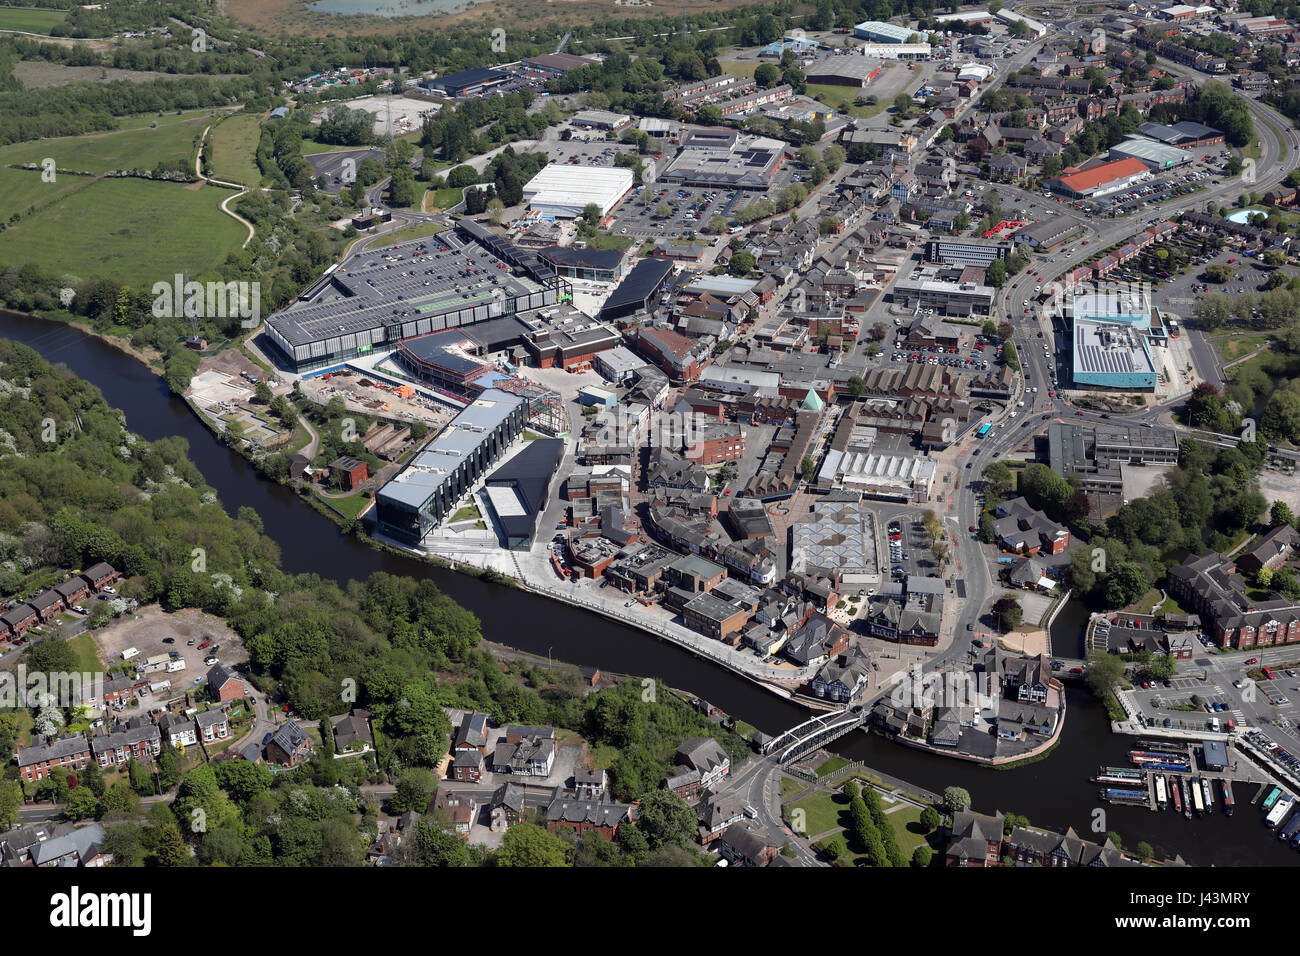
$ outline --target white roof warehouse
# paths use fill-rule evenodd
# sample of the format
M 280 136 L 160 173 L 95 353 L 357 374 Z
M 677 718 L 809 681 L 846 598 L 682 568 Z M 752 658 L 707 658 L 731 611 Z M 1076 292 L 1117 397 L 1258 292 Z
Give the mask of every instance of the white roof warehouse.
M 634 179 L 632 169 L 616 167 L 601 167 L 559 164 L 549 164 L 524 186 L 523 196 L 533 210 L 545 215 L 572 218 L 579 216 L 587 205 L 595 203 L 602 216 L 607 215 L 632 189 Z

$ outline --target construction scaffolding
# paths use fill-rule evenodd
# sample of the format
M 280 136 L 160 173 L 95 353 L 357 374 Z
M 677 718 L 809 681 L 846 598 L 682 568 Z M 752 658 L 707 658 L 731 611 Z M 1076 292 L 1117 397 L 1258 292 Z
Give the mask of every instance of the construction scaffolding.
M 558 392 L 535 383 L 513 376 L 496 383 L 495 388 L 520 396 L 528 401 L 529 417 L 529 425 L 553 437 L 558 436 L 568 431 L 568 421 L 563 400 Z

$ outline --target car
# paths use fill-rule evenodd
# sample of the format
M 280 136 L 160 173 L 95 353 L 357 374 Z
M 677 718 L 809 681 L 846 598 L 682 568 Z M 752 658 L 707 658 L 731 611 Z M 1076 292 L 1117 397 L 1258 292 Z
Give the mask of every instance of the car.
M 625 608 L 631 607 L 635 604 L 635 600 L 629 600 L 624 603 Z
M 167 644 L 174 644 L 174 638 L 170 637 L 162 639 L 162 643 Z
M 207 666 L 212 666 L 218 663 L 218 658 L 214 656 L 210 656 L 204 659 L 204 664 Z
M 1253 657 L 1243 662 L 1248 666 L 1253 665 L 1258 663 L 1258 659 Z
M 196 686 L 200 684 L 205 680 L 205 676 L 199 676 L 194 679 L 192 683 Z
M 104 592 L 111 595 L 116 595 L 117 591 L 112 587 L 104 587 Z
M 1077 666 L 1070 668 L 1069 673 L 1073 675 L 1080 675 L 1084 672 L 1082 668 Z
M 197 645 L 197 650 L 202 650 L 207 649 L 210 645 L 210 641 L 205 640 Z
M 974 622 L 968 622 L 966 630 L 973 631 L 974 629 Z M 973 642 L 980 646 L 983 646 L 979 642 Z
M 1282 704 L 1286 704 L 1290 703 L 1289 698 L 1283 695 L 1279 696 L 1275 699 L 1276 703 Z

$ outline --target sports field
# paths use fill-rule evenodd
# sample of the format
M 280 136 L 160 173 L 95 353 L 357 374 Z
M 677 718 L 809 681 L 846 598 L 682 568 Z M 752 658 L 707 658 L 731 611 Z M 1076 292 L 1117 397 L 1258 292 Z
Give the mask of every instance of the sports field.
M 0 7 L 0 30 L 9 30 L 48 35 L 50 30 L 54 25 L 64 22 L 66 15 L 64 11 L 33 8 Z
M 219 122 L 210 133 L 212 172 L 214 178 L 256 187 L 261 181 L 261 174 L 255 158 L 260 135 L 260 118 L 257 114 L 233 114 Z
M 137 179 L 79 180 L 80 187 L 0 233 L 0 263 L 36 263 L 48 271 L 69 273 L 80 278 L 95 274 L 146 287 L 184 270 L 194 275 L 219 264 L 231 250 L 239 248 L 247 233 L 243 226 L 220 211 L 219 204 L 232 193 L 217 187 L 156 182 Z M 4 169 L 4 175 L 27 175 L 39 182 L 39 174 Z

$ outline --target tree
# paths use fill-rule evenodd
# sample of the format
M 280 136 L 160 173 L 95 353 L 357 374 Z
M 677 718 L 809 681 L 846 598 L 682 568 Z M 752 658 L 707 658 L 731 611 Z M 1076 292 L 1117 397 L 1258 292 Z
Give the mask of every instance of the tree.
M 930 848 L 923 844 L 917 846 L 914 850 L 911 859 L 911 866 L 915 868 L 925 868 L 931 865 L 932 854 Z
M 672 210 L 668 203 L 662 201 L 655 207 L 654 215 L 658 218 L 665 219 L 672 215 Z
M 69 791 L 64 807 L 64 814 L 69 820 L 76 821 L 85 820 L 96 816 L 98 807 L 98 801 L 88 787 L 79 786 Z
M 1143 861 L 1149 861 L 1155 858 L 1155 852 L 1153 847 L 1147 841 L 1140 841 L 1136 846 L 1134 851 L 1136 856 Z
M 776 64 L 770 63 L 762 63 L 755 69 L 754 76 L 755 82 L 761 87 L 765 89 L 770 88 L 778 84 L 781 76 L 780 68 Z
M 743 277 L 748 275 L 754 270 L 756 262 L 752 253 L 744 251 L 733 254 L 728 266 L 730 273 L 738 277 Z
M 1014 480 L 1010 469 L 1004 462 L 992 462 L 984 468 L 983 473 L 986 495 L 1004 500 L 1014 488 Z
M 808 482 L 813 481 L 816 477 L 816 463 L 810 456 L 804 456 L 801 462 L 800 468 L 803 479 Z
M 416 767 L 409 770 L 399 779 L 394 793 L 389 799 L 390 811 L 396 814 L 412 811 L 422 815 L 427 812 L 430 803 L 437 791 L 437 779 L 432 772 L 424 768 Z
M 859 398 L 867 392 L 867 386 L 864 380 L 857 376 L 852 376 L 847 383 L 850 394 L 855 398 Z
M 568 848 L 561 838 L 532 823 L 520 822 L 509 829 L 503 838 L 496 859 L 497 866 L 507 867 L 562 867 L 568 864 Z
M 937 811 L 933 807 L 927 806 L 923 809 L 919 822 L 927 833 L 932 832 L 940 826 L 942 821 Z
M 1275 528 L 1285 525 L 1295 525 L 1295 516 L 1287 503 L 1279 499 L 1274 502 L 1270 510 L 1270 528 Z
M 971 798 L 969 792 L 962 787 L 951 786 L 944 789 L 941 805 L 945 811 L 951 814 L 968 809 L 971 805 Z
M 672 791 L 660 789 L 651 791 L 643 797 L 639 826 L 645 834 L 651 851 L 667 845 L 685 846 L 694 838 L 698 825 L 698 819 L 695 812 L 682 798 Z
M 1016 599 L 1014 595 L 1007 593 L 993 604 L 993 611 L 998 620 L 1000 629 L 1004 633 L 1011 631 L 1019 625 L 1023 618 L 1023 610 Z
M 994 288 L 1000 288 L 1005 284 L 1006 278 L 1006 265 L 1004 261 L 1000 259 L 994 259 L 987 268 L 985 277 L 987 284 Z
M 1093 651 L 1088 654 L 1087 664 L 1084 669 L 1084 681 L 1099 700 L 1106 700 L 1124 675 L 1125 664 L 1118 656 L 1103 652 Z

